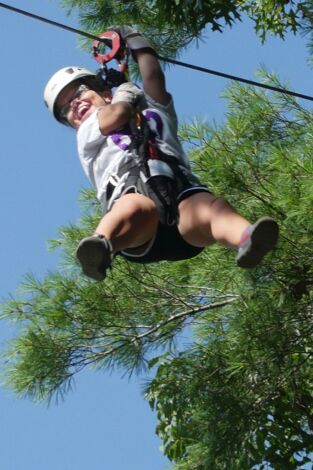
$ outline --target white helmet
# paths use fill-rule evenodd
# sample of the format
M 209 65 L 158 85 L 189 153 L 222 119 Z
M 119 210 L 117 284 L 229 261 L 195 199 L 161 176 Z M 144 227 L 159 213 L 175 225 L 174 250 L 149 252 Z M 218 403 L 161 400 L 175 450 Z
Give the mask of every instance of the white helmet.
M 79 79 L 86 77 L 95 77 L 96 74 L 85 68 L 81 67 L 73 66 L 69 66 L 61 69 L 54 74 L 49 80 L 45 88 L 44 93 L 44 100 L 46 105 L 50 111 L 55 117 L 58 121 L 60 119 L 56 112 L 55 105 L 57 99 L 61 91 L 69 84 Z

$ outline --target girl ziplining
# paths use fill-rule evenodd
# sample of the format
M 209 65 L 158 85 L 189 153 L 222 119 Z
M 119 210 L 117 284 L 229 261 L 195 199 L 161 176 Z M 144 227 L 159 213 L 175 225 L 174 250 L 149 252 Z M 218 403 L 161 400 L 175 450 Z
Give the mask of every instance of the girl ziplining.
M 55 73 L 47 83 L 44 94 L 46 104 L 57 120 L 76 129 L 79 158 L 86 174 L 97 190 L 97 195 L 103 207 L 103 216 L 93 235 L 82 240 L 77 248 L 77 257 L 86 275 L 97 280 L 103 280 L 116 255 L 120 255 L 133 262 L 146 263 L 162 260 L 172 261 L 190 258 L 200 253 L 204 248 L 216 242 L 237 250 L 236 263 L 243 268 L 254 268 L 276 244 L 278 237 L 278 224 L 269 217 L 260 218 L 253 226 L 223 199 L 216 196 L 192 174 L 188 160 L 183 151 L 177 136 L 177 118 L 171 96 L 166 89 L 165 78 L 155 52 L 149 43 L 141 34 L 126 25 L 114 29 L 124 42 L 138 64 L 143 84 L 143 91 L 131 82 L 121 83 L 113 95 L 109 86 L 94 73 L 82 67 L 66 67 Z

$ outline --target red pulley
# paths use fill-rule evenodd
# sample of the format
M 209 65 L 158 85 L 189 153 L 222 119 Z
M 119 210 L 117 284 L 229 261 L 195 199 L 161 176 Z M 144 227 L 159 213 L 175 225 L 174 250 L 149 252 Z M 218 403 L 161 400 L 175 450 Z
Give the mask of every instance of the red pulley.
M 92 45 L 93 49 L 93 55 L 97 62 L 101 64 L 107 63 L 113 59 L 121 60 L 124 56 L 124 52 L 122 48 L 121 39 L 118 33 L 111 31 L 107 31 L 107 32 L 100 34 L 98 38 L 103 39 L 106 41 L 94 40 Z M 99 54 L 99 47 L 100 43 L 104 43 L 112 49 L 106 54 Z

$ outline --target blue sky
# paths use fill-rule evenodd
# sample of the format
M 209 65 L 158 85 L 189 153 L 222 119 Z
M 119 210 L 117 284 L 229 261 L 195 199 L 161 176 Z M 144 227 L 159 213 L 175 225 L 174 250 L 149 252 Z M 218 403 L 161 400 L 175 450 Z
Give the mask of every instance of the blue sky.
M 1 124 L 0 193 L 2 221 L 0 234 L 1 272 L 0 298 L 4 298 L 15 291 L 24 274 L 31 271 L 41 278 L 50 270 L 57 270 L 57 255 L 47 252 L 47 240 L 56 236 L 58 227 L 77 220 L 79 213 L 77 198 L 79 189 L 87 185 L 76 155 L 74 132 L 56 124 L 43 105 L 42 94 L 45 83 L 53 72 L 66 65 L 83 65 L 92 69 L 97 69 L 97 63 L 85 52 L 79 50 L 76 35 L 0 8 L 1 88 Z M 111 375 L 90 370 L 83 373 L 76 379 L 76 389 L 67 396 L 65 402 L 48 407 L 15 397 L 10 390 L 0 388 L 0 466 L 1 470 L 133 470 L 162 470 L 170 466 L 159 450 L 160 443 L 154 434 L 155 417 L 142 397 L 142 378 L 121 379 L 117 373 Z M 197 48 L 193 47 L 180 58 L 184 61 L 253 79 L 256 68 L 263 64 L 271 71 L 278 73 L 287 85 L 305 94 L 312 94 L 312 71 L 307 65 L 307 53 L 304 39 L 291 37 L 284 42 L 271 38 L 265 46 L 261 45 L 247 21 L 222 34 L 208 32 L 206 40 Z M 219 97 L 227 84 L 225 80 L 174 66 L 167 73 L 168 90 L 173 94 L 180 119 L 186 121 L 198 115 L 209 120 L 222 121 L 226 103 Z M 78 26 L 75 16 L 68 17 L 55 0 L 10 0 L 10 4 L 73 26 Z M 4 320 L 1 325 L 0 338 L 2 347 L 15 330 Z

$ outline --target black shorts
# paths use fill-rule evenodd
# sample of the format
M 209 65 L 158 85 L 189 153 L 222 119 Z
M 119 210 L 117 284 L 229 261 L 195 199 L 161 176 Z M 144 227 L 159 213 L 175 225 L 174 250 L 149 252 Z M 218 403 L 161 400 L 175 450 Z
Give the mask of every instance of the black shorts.
M 179 232 L 176 224 L 170 225 L 159 223 L 154 239 L 142 246 L 131 249 L 131 248 L 119 253 L 121 255 L 130 261 L 144 264 L 163 260 L 174 261 L 188 259 L 196 256 L 202 252 L 204 248 L 194 246 L 185 241 Z M 182 193 L 178 199 L 178 203 L 194 194 L 201 192 L 205 192 L 212 193 L 204 186 L 199 186 L 197 187 L 192 187 Z
M 120 254 L 130 261 L 143 264 L 155 262 L 163 260 L 174 261 L 188 259 L 196 256 L 203 251 L 203 248 L 192 246 L 183 239 L 178 230 L 176 225 L 172 226 L 165 225 L 160 223 L 158 227 L 157 232 L 152 244 L 147 244 L 144 246 L 122 252 Z

